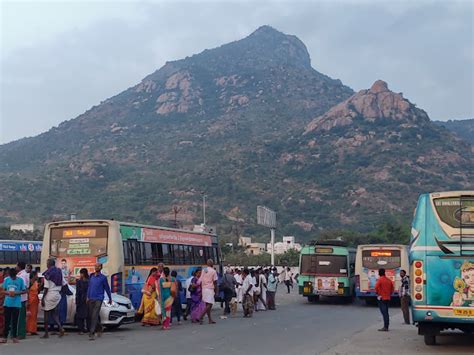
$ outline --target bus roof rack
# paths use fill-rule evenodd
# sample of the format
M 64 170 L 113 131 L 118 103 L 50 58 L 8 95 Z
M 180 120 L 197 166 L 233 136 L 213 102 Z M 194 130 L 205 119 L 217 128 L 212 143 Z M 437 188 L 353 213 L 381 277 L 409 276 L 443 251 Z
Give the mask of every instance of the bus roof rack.
M 345 241 L 340 239 L 329 239 L 327 240 L 314 240 L 310 241 L 309 245 L 329 245 L 346 247 L 349 244 Z

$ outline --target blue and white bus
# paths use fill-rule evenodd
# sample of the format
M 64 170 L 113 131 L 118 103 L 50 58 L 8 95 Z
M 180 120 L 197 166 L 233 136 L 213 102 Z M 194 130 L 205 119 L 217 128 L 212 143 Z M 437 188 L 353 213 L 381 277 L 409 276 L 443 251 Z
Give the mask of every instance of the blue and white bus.
M 412 302 L 412 310 L 413 320 L 418 327 L 418 333 L 424 336 L 426 345 L 435 345 L 437 334 L 446 329 L 459 329 L 466 333 L 474 332 L 474 191 L 457 191 L 423 194 L 419 198 L 412 226 L 412 235 L 410 247 L 410 254 Z
M 39 266 L 41 258 L 42 242 L 40 241 L 33 241 L 11 240 L 0 240 L 0 267 L 14 267 L 19 261 L 23 261 L 27 264 L 32 264 L 34 267 Z

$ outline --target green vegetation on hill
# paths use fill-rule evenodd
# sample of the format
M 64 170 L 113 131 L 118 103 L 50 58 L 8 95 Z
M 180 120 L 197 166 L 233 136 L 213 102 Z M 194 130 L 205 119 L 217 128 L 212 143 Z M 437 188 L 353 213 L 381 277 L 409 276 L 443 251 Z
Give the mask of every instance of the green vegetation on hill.
M 256 205 L 267 205 L 278 213 L 278 234 L 297 236 L 299 241 L 312 239 L 329 228 L 369 233 L 385 222 L 408 225 L 419 193 L 431 191 L 468 188 L 474 169 L 472 148 L 443 128 L 432 124 L 424 112 L 380 83 L 358 93 L 312 68 L 306 48 L 300 40 L 264 26 L 246 38 L 178 61 L 170 62 L 135 86 L 103 102 L 76 118 L 65 122 L 41 135 L 0 146 L 0 223 L 23 221 L 42 223 L 55 219 L 64 219 L 73 211 L 80 218 L 106 218 L 169 226 L 173 206 L 183 207 L 177 218 L 184 227 L 201 222 L 201 199 L 204 192 L 208 197 L 208 220 L 224 238 L 237 238 L 240 234 L 265 239 L 269 231 L 256 225 Z

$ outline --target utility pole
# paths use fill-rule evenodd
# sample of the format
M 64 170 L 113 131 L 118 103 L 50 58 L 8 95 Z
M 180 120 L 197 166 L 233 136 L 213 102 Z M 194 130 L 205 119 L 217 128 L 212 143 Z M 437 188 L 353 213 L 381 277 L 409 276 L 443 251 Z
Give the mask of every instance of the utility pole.
M 177 217 L 178 213 L 182 210 L 182 207 L 174 206 L 173 205 L 174 221 L 174 226 L 175 228 L 179 228 L 178 225 Z
M 204 193 L 203 196 L 203 223 L 205 227 L 206 224 L 206 197 L 207 197 Z

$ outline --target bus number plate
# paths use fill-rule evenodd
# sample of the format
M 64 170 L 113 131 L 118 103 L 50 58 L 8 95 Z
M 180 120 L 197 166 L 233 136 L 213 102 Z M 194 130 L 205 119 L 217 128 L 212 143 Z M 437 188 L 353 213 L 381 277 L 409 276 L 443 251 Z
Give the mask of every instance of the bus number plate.
M 459 309 L 454 308 L 453 311 L 456 316 L 461 316 L 474 317 L 474 309 Z

